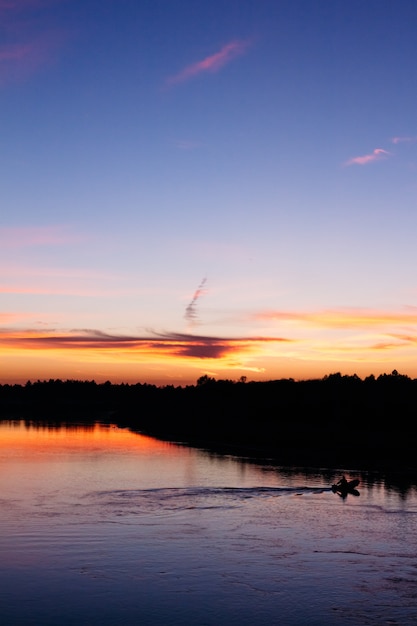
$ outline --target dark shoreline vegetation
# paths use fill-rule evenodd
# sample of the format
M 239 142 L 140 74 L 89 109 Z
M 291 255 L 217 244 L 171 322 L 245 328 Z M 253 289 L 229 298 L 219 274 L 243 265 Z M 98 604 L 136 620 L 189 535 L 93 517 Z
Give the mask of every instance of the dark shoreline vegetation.
M 94 421 L 105 421 L 165 440 L 204 448 L 219 454 L 232 454 L 287 465 L 318 467 L 343 467 L 360 470 L 393 470 L 417 475 L 416 435 L 417 395 L 417 380 L 394 371 L 390 374 L 362 379 L 355 375 L 330 374 L 321 379 L 298 381 L 287 379 L 259 382 L 219 380 L 203 375 L 195 385 L 180 387 L 143 384 L 113 384 L 109 382 L 99 384 L 93 381 L 59 380 L 28 382 L 24 385 L 0 385 L 0 419 L 21 419 L 58 425 Z

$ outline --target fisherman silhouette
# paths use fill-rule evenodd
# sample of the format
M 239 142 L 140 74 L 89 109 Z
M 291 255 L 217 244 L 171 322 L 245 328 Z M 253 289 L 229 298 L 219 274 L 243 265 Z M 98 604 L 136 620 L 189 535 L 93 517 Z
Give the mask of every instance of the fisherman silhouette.
M 344 489 L 346 489 L 348 485 L 348 482 L 344 475 L 342 477 L 337 484 L 337 487 L 343 490 Z

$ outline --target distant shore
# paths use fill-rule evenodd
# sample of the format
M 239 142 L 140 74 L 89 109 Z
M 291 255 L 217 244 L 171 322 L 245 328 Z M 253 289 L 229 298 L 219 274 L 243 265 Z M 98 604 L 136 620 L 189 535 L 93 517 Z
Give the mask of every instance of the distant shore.
M 417 473 L 416 435 L 417 431 L 417 380 L 394 372 L 376 378 L 372 376 L 363 380 L 356 376 L 329 375 L 319 380 L 297 381 L 286 379 L 264 382 L 217 380 L 204 376 L 194 386 L 180 387 L 169 386 L 163 387 L 139 383 L 135 385 L 54 380 L 16 385 L 0 385 L 0 419 L 25 419 L 60 424 L 95 420 L 106 421 L 166 440 L 202 447 L 220 454 L 230 454 L 275 461 L 283 465 L 350 467 L 354 469 L 389 469 Z

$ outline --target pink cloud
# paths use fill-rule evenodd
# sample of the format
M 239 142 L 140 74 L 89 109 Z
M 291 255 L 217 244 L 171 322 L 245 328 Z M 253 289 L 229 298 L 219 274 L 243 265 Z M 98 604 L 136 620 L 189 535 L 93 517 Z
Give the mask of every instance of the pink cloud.
M 354 157 L 348 160 L 345 164 L 347 166 L 355 164 L 364 165 L 374 161 L 383 159 L 385 157 L 390 155 L 392 153 L 380 148 L 376 148 L 372 153 L 360 156 Z
M 66 231 L 64 227 L 56 226 L 50 226 L 48 227 L 0 227 L 0 244 L 2 248 L 16 248 L 30 246 L 57 245 L 66 244 L 76 242 L 81 240 L 81 236 L 72 234 Z
M 0 46 L 0 86 L 24 79 L 45 64 L 51 62 L 55 51 L 59 48 L 67 37 L 62 28 L 55 29 L 48 26 L 39 17 L 40 9 L 45 9 L 45 17 L 49 8 L 63 0 L 0 0 L 0 34 L 5 43 Z M 4 33 L 8 37 L 3 37 Z
M 220 51 L 197 62 L 186 67 L 178 73 L 168 78 L 166 84 L 171 85 L 186 81 L 204 72 L 216 72 L 235 58 L 243 54 L 249 45 L 248 41 L 235 40 L 222 47 Z
M 6 46 L 0 49 L 0 62 L 15 61 L 19 61 L 27 57 L 31 58 L 35 51 L 35 47 L 33 43 L 27 43 L 23 44 L 13 44 Z
M 396 144 L 403 143 L 412 143 L 417 141 L 417 137 L 415 136 L 396 136 L 391 139 L 392 143 Z
M 0 324 L 10 323 L 14 323 L 24 317 L 24 315 L 19 313 L 8 313 L 0 312 Z M 26 314 L 27 318 L 28 317 L 30 315 Z
M 50 32 L 34 38 L 26 38 L 26 40 L 18 43 L 10 44 L 0 47 L 0 86 L 13 81 L 24 79 L 44 65 L 51 62 L 54 56 L 54 51 L 61 45 L 64 38 L 63 33 L 54 33 Z

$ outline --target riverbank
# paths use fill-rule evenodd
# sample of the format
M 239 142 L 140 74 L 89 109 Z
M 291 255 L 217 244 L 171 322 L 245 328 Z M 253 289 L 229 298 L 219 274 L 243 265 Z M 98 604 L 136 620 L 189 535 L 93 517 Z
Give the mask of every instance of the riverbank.
M 221 381 L 203 377 L 196 386 L 160 388 L 147 384 L 127 385 L 97 384 L 93 381 L 47 381 L 18 386 L 0 385 L 0 416 L 52 421 L 56 423 L 97 419 L 104 420 L 163 439 L 209 449 L 220 454 L 231 454 L 273 460 L 282 464 L 310 466 L 329 466 L 378 469 L 393 468 L 417 473 L 417 461 L 415 452 L 417 399 L 417 381 L 394 372 L 390 375 L 363 380 L 338 374 L 311 381 L 280 380 L 261 383 Z

